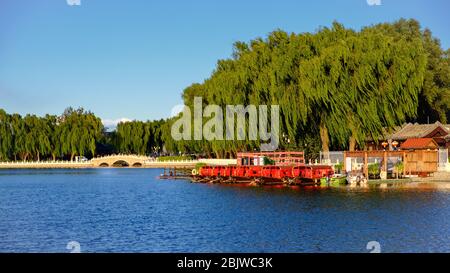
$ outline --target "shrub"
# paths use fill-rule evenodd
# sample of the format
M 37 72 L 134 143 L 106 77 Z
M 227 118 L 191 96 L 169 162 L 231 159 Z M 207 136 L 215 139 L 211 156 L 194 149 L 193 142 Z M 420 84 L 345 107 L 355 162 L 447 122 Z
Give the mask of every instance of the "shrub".
M 373 163 L 368 165 L 368 171 L 369 175 L 373 177 L 377 177 L 380 173 L 380 164 L 378 163 Z
M 339 164 L 334 165 L 335 172 L 337 173 L 341 173 L 343 169 L 344 165 L 343 163 L 339 163 Z
M 266 165 L 275 165 L 275 161 L 267 157 L 264 157 L 263 160 L 263 164 Z
M 396 175 L 398 179 L 399 174 L 403 174 L 404 170 L 404 163 L 402 161 L 398 161 L 394 166 L 394 171 L 396 174 Z
M 196 164 L 195 167 L 195 168 L 198 172 L 200 168 L 207 165 L 208 164 L 200 162 Z

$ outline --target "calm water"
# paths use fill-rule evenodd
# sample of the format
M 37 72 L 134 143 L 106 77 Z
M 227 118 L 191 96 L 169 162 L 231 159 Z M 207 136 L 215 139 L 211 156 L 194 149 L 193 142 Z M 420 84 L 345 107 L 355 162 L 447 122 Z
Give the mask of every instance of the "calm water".
M 379 241 L 383 252 L 450 252 L 450 190 L 390 189 L 300 189 L 247 187 L 199 184 L 192 184 L 185 181 L 156 180 L 162 170 L 142 169 L 91 169 L 87 170 L 0 170 L 0 252 L 68 252 L 66 246 L 69 241 L 80 242 L 82 252 L 368 252 L 365 247 L 369 241 Z

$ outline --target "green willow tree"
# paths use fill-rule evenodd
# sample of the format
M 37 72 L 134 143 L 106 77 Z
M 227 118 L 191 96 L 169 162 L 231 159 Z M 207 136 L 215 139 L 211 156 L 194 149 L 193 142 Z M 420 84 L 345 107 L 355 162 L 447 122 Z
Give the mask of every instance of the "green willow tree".
M 345 30 L 342 25 L 335 23 L 332 29 L 324 31 L 327 36 L 336 37 L 330 40 L 331 44 L 319 55 L 303 65 L 301 72 L 301 88 L 310 98 L 315 109 L 326 109 L 316 113 L 316 123 L 320 125 L 320 132 L 323 150 L 327 150 L 329 134 L 333 137 L 336 142 L 343 147 L 349 139 L 348 148 L 354 151 L 356 143 L 363 145 L 366 137 L 369 136 L 375 139 L 383 134 L 383 128 L 391 128 L 402 123 L 415 116 L 418 105 L 418 94 L 422 86 L 425 71 L 426 57 L 420 38 L 409 41 L 394 38 L 370 29 L 357 33 Z M 335 35 L 328 35 L 329 31 Z
M 52 160 L 54 161 L 58 158 L 62 157 L 63 154 L 61 148 L 62 150 L 61 137 L 61 126 L 59 126 L 58 117 L 53 115 L 47 115 L 44 117 L 44 121 L 46 125 L 45 130 L 49 137 L 50 143 L 50 152 Z
M 81 108 L 76 110 L 69 108 L 59 117 L 48 115 L 44 117 L 38 117 L 34 115 L 27 115 L 23 117 L 17 114 L 8 115 L 4 110 L 0 109 L 0 160 L 35 160 L 39 161 L 43 158 L 54 160 L 67 157 L 73 160 L 76 155 L 86 155 L 95 156 L 97 142 L 103 131 L 103 126 L 99 118 L 90 112 L 86 112 Z
M 389 129 L 408 121 L 415 120 L 420 109 L 428 107 L 425 112 L 430 113 L 437 111 L 436 118 L 444 122 L 448 111 L 448 84 L 444 84 L 449 62 L 448 57 L 428 31 L 421 31 L 419 24 L 413 20 L 401 20 L 392 24 L 381 24 L 355 31 L 335 22 L 331 28 L 322 28 L 315 33 L 290 34 L 279 30 L 270 33 L 266 39 L 258 38 L 247 43 L 235 42 L 232 58 L 218 61 L 217 66 L 209 78 L 202 83 L 196 83 L 185 89 L 182 96 L 186 106 L 191 107 L 195 96 L 203 97 L 203 104 L 216 104 L 220 106 L 243 104 L 264 105 L 280 104 L 280 118 L 282 137 L 281 148 L 308 150 L 315 155 L 318 148 L 308 148 L 308 143 L 319 147 L 326 152 L 330 146 L 338 149 L 347 148 L 354 150 L 357 144 L 362 148 L 367 137 L 377 138 L 383 134 L 385 128 Z M 238 151 L 259 149 L 259 141 L 180 141 L 169 144 L 175 151 L 208 151 L 220 157 L 233 155 Z M 427 102 L 423 103 L 422 96 L 427 97 Z
M 144 155 L 148 154 L 157 153 L 161 151 L 164 145 L 162 139 L 162 126 L 166 123 L 162 120 L 155 121 L 150 121 L 144 122 L 140 121 L 122 122 L 118 124 L 115 134 L 115 145 L 119 153 Z
M 390 36 L 395 37 L 396 40 L 415 40 L 420 39 L 427 55 L 427 59 L 426 70 L 422 87 L 419 93 L 419 105 L 417 111 L 417 116 L 411 120 L 416 122 L 425 123 L 438 121 L 445 123 L 449 121 L 450 113 L 450 48 L 446 51 L 442 49 L 439 39 L 432 36 L 432 32 L 429 29 L 421 30 L 419 21 L 402 19 L 392 24 L 380 24 L 373 27 L 378 31 L 383 32 Z
M 23 119 L 24 125 L 23 129 L 24 131 L 25 140 L 24 153 L 25 153 L 24 160 L 25 160 L 30 156 L 35 156 L 36 161 L 40 161 L 41 155 L 45 156 L 51 153 L 51 148 L 47 125 L 44 119 L 39 118 L 34 115 L 28 115 Z
M 60 126 L 60 133 L 61 153 L 70 155 L 70 160 L 73 160 L 76 155 L 83 156 L 89 155 L 91 156 L 95 156 L 96 146 L 96 140 L 100 138 L 103 131 L 103 126 L 100 119 L 90 112 L 87 112 L 82 108 L 77 109 L 67 108 L 59 120 Z
M 13 141 L 14 143 L 13 135 L 13 131 L 11 123 L 10 116 L 2 109 L 0 109 L 0 160 L 4 161 L 9 159 L 11 157 L 12 153 Z

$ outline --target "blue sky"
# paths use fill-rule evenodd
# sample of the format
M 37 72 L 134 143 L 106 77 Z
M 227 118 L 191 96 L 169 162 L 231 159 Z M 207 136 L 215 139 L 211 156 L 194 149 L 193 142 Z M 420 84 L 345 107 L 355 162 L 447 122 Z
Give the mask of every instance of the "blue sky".
M 354 29 L 381 22 L 391 22 L 402 17 L 418 19 L 424 27 L 430 28 L 436 37 L 440 38 L 444 48 L 450 48 L 449 20 L 450 0 L 382 0 L 380 5 L 369 5 L 367 1 L 376 2 L 381 0 L 326 0 L 303 1 L 225 0 L 221 1 L 207 0 L 154 1 L 148 0 L 81 0 L 80 6 L 69 6 L 65 0 L 0 0 L 0 107 L 8 112 L 44 114 L 59 114 L 68 106 L 81 106 L 92 111 L 103 119 L 115 120 L 120 118 L 139 119 L 143 120 L 169 117 L 172 107 L 181 103 L 181 91 L 193 82 L 201 82 L 210 75 L 218 59 L 230 57 L 234 41 L 248 41 L 257 37 L 261 37 L 278 28 L 291 32 L 313 32 L 320 26 L 330 26 L 334 19 Z

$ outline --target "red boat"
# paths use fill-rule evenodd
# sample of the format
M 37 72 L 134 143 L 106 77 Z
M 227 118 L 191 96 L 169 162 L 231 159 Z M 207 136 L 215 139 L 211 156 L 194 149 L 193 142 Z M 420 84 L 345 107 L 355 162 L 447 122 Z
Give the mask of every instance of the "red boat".
M 238 153 L 237 158 L 237 166 L 205 166 L 200 168 L 198 175 L 203 178 L 210 178 L 217 182 L 217 178 L 227 178 L 227 181 L 244 182 L 273 183 L 281 183 L 298 184 L 316 182 L 324 177 L 334 175 L 331 166 L 321 165 L 309 165 L 305 164 L 303 152 L 263 152 L 261 153 Z
M 198 175 L 202 177 L 209 177 L 213 176 L 212 171 L 215 168 L 211 166 L 204 166 L 199 169 Z
M 245 177 L 247 167 L 243 166 L 234 166 L 233 169 L 232 176 L 235 177 Z

